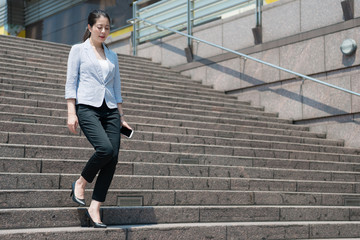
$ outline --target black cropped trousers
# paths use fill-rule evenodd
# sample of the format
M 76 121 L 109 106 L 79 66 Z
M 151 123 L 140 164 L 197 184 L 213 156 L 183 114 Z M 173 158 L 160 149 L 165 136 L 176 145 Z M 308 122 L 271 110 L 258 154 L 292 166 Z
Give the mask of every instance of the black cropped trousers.
M 118 157 L 121 139 L 120 132 L 121 125 L 120 116 L 117 108 L 113 109 L 109 109 L 104 101 L 101 107 L 98 108 L 87 105 L 80 104 L 76 105 L 76 111 L 81 129 L 95 150 L 95 152 L 88 161 L 80 175 L 89 183 L 93 182 L 94 178 L 98 175 L 94 188 L 92 199 L 100 202 L 104 202 L 114 174 L 118 160 Z

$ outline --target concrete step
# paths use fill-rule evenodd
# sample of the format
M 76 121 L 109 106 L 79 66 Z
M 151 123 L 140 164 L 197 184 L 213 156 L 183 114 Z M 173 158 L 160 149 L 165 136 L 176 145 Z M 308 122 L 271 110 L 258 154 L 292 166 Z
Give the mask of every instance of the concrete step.
M 1 35 L 0 37 L 0 41 L 2 46 L 11 47 L 15 47 L 22 50 L 26 50 L 29 48 L 33 49 L 40 50 L 43 48 L 47 51 L 54 49 L 62 50 L 62 52 L 66 51 L 70 51 L 71 46 L 70 45 L 51 42 L 41 40 L 26 38 L 22 38 L 10 36 Z M 150 61 L 150 59 L 142 57 L 125 55 L 126 54 L 118 54 L 120 58 L 130 59 L 140 61 Z
M 215 165 L 217 168 L 221 167 L 238 169 L 238 167 L 246 167 L 278 169 L 306 170 L 333 171 L 336 177 L 336 172 L 351 172 L 360 173 L 360 163 L 342 162 L 319 161 L 288 159 L 279 159 L 235 157 L 213 156 L 198 156 L 194 155 L 188 156 L 183 156 L 173 153 L 168 155 L 163 159 L 157 159 L 153 157 L 152 162 L 146 162 L 146 164 L 155 163 L 160 164 L 181 164 L 176 166 L 181 169 L 186 165 L 190 165 L 191 169 L 206 168 L 212 169 Z M 28 158 L 0 157 L 0 172 L 14 172 L 45 173 L 78 173 L 83 168 L 84 164 L 88 159 L 50 159 Z M 145 163 L 138 159 L 133 159 L 129 157 L 131 151 L 126 155 L 126 151 L 122 151 L 116 172 L 123 175 L 133 173 L 135 164 Z M 188 173 L 193 172 L 189 170 Z M 151 154 L 143 152 L 145 154 Z M 353 178 L 351 181 L 355 181 Z
M 134 129 L 136 129 L 136 133 L 133 138 L 136 140 L 156 140 L 170 138 L 177 138 L 175 137 L 183 138 L 188 136 L 191 140 L 204 141 L 206 140 L 216 142 L 216 139 L 228 140 L 240 141 L 242 138 L 246 141 L 252 140 L 257 141 L 261 140 L 266 141 L 283 142 L 305 144 L 333 146 L 343 146 L 343 141 L 331 140 L 320 138 L 310 138 L 310 136 L 304 136 L 282 135 L 280 131 L 278 135 L 270 134 L 266 134 L 266 129 L 264 129 L 264 133 L 252 133 L 250 127 L 247 131 L 234 133 L 235 132 L 202 129 L 194 128 L 173 128 L 169 126 L 161 125 L 154 125 L 138 124 L 132 122 L 131 124 Z M 37 124 L 6 121 L 0 121 L 0 131 L 4 132 L 8 132 L 44 134 L 53 134 L 58 135 L 77 136 L 72 134 L 71 134 L 67 127 L 63 125 Z
M 32 58 L 26 58 L 20 55 L 13 55 L 7 54 L 0 57 L 0 62 L 4 63 L 9 64 L 9 63 L 23 66 L 33 66 L 44 68 L 56 68 L 57 70 L 61 69 L 66 72 L 66 65 L 59 65 L 59 61 L 47 61 L 45 62 L 40 59 Z M 140 61 L 129 58 L 119 57 L 118 59 L 121 70 L 123 67 L 130 68 L 134 70 L 147 69 L 145 70 L 159 71 L 163 72 L 167 74 L 180 74 L 179 72 L 152 62 L 147 60 L 148 61 Z M 65 50 L 68 52 L 71 50 Z
M 265 179 L 300 180 L 325 181 L 352 182 L 357 182 L 360 178 L 360 172 L 344 171 L 305 170 L 298 169 L 274 168 L 239 166 L 208 165 L 156 163 L 132 162 L 120 162 L 117 167 L 116 174 L 121 175 L 157 176 L 192 177 L 229 178 L 250 178 Z M 0 174 L 11 174 L 4 177 L 17 177 L 16 173 L 30 173 L 35 174 L 52 173 L 56 174 L 78 173 L 82 170 L 86 163 L 86 161 L 57 160 L 37 161 L 26 160 L 13 163 L 14 165 L 18 165 L 20 168 L 14 172 L 8 171 L 4 165 L 2 168 L 3 170 Z M 6 159 L 2 159 L 1 163 L 6 164 Z M 25 162 L 29 166 L 24 166 Z
M 123 87 L 131 89 L 141 90 L 146 93 L 147 92 L 151 92 L 152 94 L 159 95 L 159 93 L 167 93 L 172 92 L 175 96 L 179 97 L 183 99 L 187 99 L 186 96 L 192 96 L 197 99 L 200 97 L 204 98 L 209 99 L 216 97 L 218 102 L 219 100 L 221 104 L 227 103 L 225 104 L 240 105 L 247 105 L 249 108 L 249 102 L 245 102 L 237 101 L 233 98 L 227 97 L 223 95 L 223 93 L 213 90 L 209 88 L 204 88 L 195 83 L 192 83 L 192 89 L 188 91 L 189 86 L 184 83 L 160 83 L 152 81 L 140 80 L 132 78 L 122 78 Z M 39 88 L 48 88 L 52 89 L 55 88 L 61 90 L 57 94 L 63 94 L 65 87 L 65 79 L 58 80 L 50 79 L 42 77 L 38 77 L 38 78 L 25 75 L 12 74 L 8 77 L 4 76 L 10 73 L 4 73 L 0 80 L 4 84 L 10 84 L 16 86 L 20 85 L 33 86 L 34 89 Z M 172 95 L 166 94 L 170 96 L 165 99 L 171 98 Z M 184 93 L 180 96 L 179 92 Z M 262 109 L 258 107 L 251 107 L 254 108 Z
M 149 224 L 192 223 L 194 222 L 201 223 L 235 222 L 236 223 L 245 222 L 249 223 L 254 222 L 263 222 L 320 221 L 359 221 L 359 207 L 306 207 L 302 206 L 284 207 L 258 206 L 246 207 L 224 206 L 220 207 L 216 206 L 189 207 L 157 207 L 110 208 L 103 208 L 101 214 L 104 223 L 110 225 Z M 60 208 L 62 209 L 49 208 L 39 209 L 18 209 L 0 210 L 0 220 L 6 224 L 0 227 L 4 229 L 29 228 L 60 227 L 78 226 L 79 224 L 86 225 L 85 208 Z M 30 214 L 35 212 L 35 216 Z M 7 219 L 2 216 L 6 215 Z
M 253 191 L 239 190 L 179 190 L 173 189 L 169 190 L 163 189 L 109 189 L 106 201 L 103 206 L 206 206 L 221 206 L 225 205 L 234 206 L 270 205 L 283 206 L 292 206 L 296 205 L 307 206 L 359 206 L 360 198 L 359 193 L 337 193 L 315 192 L 298 192 L 271 190 L 257 190 Z M 71 200 L 70 193 L 70 183 L 67 189 L 37 189 L 15 190 L 0 190 L 0 195 L 1 203 L 0 208 L 4 209 L 19 208 L 47 208 L 52 207 L 56 208 L 63 207 L 73 207 L 77 205 Z M 92 191 L 86 189 L 85 194 L 86 201 L 90 200 L 92 196 Z
M 136 149 L 124 149 L 122 144 L 121 156 L 125 157 L 127 162 L 132 162 L 131 158 L 140 161 L 161 162 L 164 157 L 171 155 L 178 158 L 188 158 L 188 156 L 202 156 L 207 158 L 212 157 L 222 158 L 233 157 L 248 157 L 269 158 L 278 159 L 276 158 L 289 159 L 314 160 L 320 161 L 349 162 L 358 162 L 360 158 L 359 155 L 341 154 L 318 153 L 302 151 L 282 150 L 257 149 L 245 148 L 238 148 L 231 150 L 226 149 L 226 148 L 203 145 L 186 145 L 173 143 L 166 146 L 153 144 L 153 145 L 142 143 L 145 145 L 152 146 L 155 148 L 148 151 L 143 151 Z M 88 159 L 93 153 L 93 148 L 69 147 L 45 146 L 33 145 L 11 144 L 0 144 L 0 147 L 3 157 L 13 157 L 38 158 L 67 159 Z M 167 152 L 161 152 L 165 147 Z M 141 149 L 146 147 L 137 147 Z M 171 151 L 169 151 L 170 145 L 171 147 Z M 157 150 L 155 147 L 161 148 Z M 233 151 L 230 153 L 225 151 Z M 146 157 L 142 155 L 146 153 Z
M 50 58 L 46 57 L 47 51 L 41 51 L 36 54 L 29 54 L 24 56 L 23 52 L 19 52 L 18 49 L 14 51 L 14 48 L 12 51 L 8 51 L 3 54 L 5 55 L 0 56 L 0 59 L 4 59 L 14 63 L 21 64 L 25 64 L 28 66 L 39 66 L 43 67 L 47 66 L 51 67 L 55 67 L 58 69 L 66 69 L 66 64 L 68 56 L 69 55 L 64 56 Z M 134 69 L 138 70 L 142 68 L 152 70 L 166 71 L 172 73 L 180 73 L 177 71 L 173 70 L 168 67 L 162 66 L 160 64 L 149 61 L 151 60 L 140 58 L 136 58 L 120 55 L 118 57 L 120 68 L 124 65 L 128 65 L 134 67 Z M 70 49 L 64 51 L 68 54 Z M 24 52 L 27 52 L 28 49 L 23 49 Z
M 296 180 L 264 178 L 255 178 L 244 177 L 240 178 L 218 177 L 201 177 L 179 176 L 126 175 L 115 175 L 110 188 L 117 189 L 136 189 L 140 191 L 145 189 L 152 190 L 214 190 L 253 191 L 273 191 L 296 192 L 310 192 L 333 193 L 360 193 L 360 182 L 353 182 L 317 180 Z M 80 174 L 24 173 L 0 173 L 0 177 L 2 181 L 2 189 L 10 190 L 21 189 L 66 189 L 70 187 L 72 182 L 78 178 Z M 89 189 L 93 187 L 93 184 L 88 184 Z M 356 174 L 354 177 L 358 177 Z
M 142 93 L 140 94 L 135 92 L 129 93 L 121 93 L 125 97 L 129 96 L 132 97 L 152 96 L 156 99 L 157 98 L 163 101 L 166 101 L 170 99 L 174 100 L 178 102 L 184 99 L 188 99 L 184 101 L 189 103 L 189 100 L 194 99 L 195 103 L 199 102 L 203 103 L 207 101 L 211 101 L 207 104 L 211 104 L 211 102 L 216 102 L 215 105 L 239 104 L 240 106 L 245 105 L 249 106 L 249 102 L 240 102 L 236 103 L 236 100 L 229 98 L 224 98 L 219 95 L 215 94 L 208 94 L 205 92 L 196 92 L 184 93 L 182 94 L 178 92 L 173 94 L 169 92 L 149 91 L 151 92 L 155 92 L 155 94 L 146 94 Z M 38 86 L 32 86 L 28 84 L 21 85 L 19 81 L 17 84 L 10 84 L 9 81 L 5 80 L 4 83 L 0 83 L 1 89 L 18 91 L 35 92 L 56 95 L 60 95 L 64 96 L 65 91 L 64 84 L 62 89 L 58 87 L 54 88 L 51 86 L 45 84 L 37 84 Z M 5 78 L 22 77 L 17 75 L 15 76 L 11 73 L 4 73 L 4 75 L 12 75 Z M 29 79 L 30 77 L 24 76 L 25 79 Z M 161 92 L 165 95 L 160 95 Z M 45 87 L 39 87 L 42 85 Z M 144 92 L 149 92 L 148 90 Z M 35 77 L 33 80 L 35 81 Z
M 200 239 L 215 239 L 219 240 L 240 239 L 282 239 L 286 240 L 291 239 L 306 239 L 321 240 L 323 237 L 329 240 L 334 239 L 358 239 L 360 222 L 354 221 L 319 221 L 317 222 L 278 222 L 274 223 L 270 222 L 246 223 L 193 223 L 138 225 L 122 225 L 112 226 L 106 229 L 83 228 L 79 227 L 53 228 L 40 228 L 28 229 L 4 230 L 0 232 L 0 237 L 5 240 L 24 239 L 40 239 L 38 240 L 52 239 L 56 240 L 69 239 L 87 240 L 92 239 L 101 239 L 105 234 L 108 239 L 122 239 L 127 240 L 150 239 L 164 240 L 175 239 L 179 240 Z M 353 231 L 349 230 L 356 229 Z
M 204 161 L 210 161 L 216 163 L 228 163 L 229 160 L 232 165 L 239 165 L 236 161 L 236 159 L 244 160 L 248 163 L 252 158 L 260 159 L 261 163 L 265 165 L 266 161 L 282 159 L 306 160 L 332 162 L 345 162 L 356 163 L 360 160 L 358 155 L 340 154 L 315 153 L 307 152 L 294 152 L 276 151 L 267 154 L 266 150 L 260 151 L 262 150 L 255 151 L 249 154 L 231 156 L 229 155 L 224 155 L 204 153 L 175 152 L 147 151 L 131 150 L 121 149 L 120 162 L 123 158 L 125 162 L 131 162 L 135 161 L 139 162 L 179 162 L 183 159 L 187 160 L 188 159 L 201 162 Z M 41 158 L 64 159 L 88 159 L 93 153 L 93 148 L 65 147 L 27 145 L 15 144 L 0 144 L 0 148 L 2 152 L 2 157 L 29 158 Z M 272 156 L 273 153 L 276 156 Z M 277 164 L 280 164 L 280 160 Z
M 137 126 L 145 124 L 152 127 L 144 127 L 150 129 L 159 126 L 165 126 L 177 132 L 177 131 L 182 132 L 184 128 L 193 128 L 208 129 L 220 131 L 220 136 L 224 137 L 221 132 L 229 131 L 233 133 L 237 131 L 242 132 L 248 132 L 255 128 L 254 132 L 259 133 L 277 134 L 286 135 L 286 134 L 294 136 L 307 136 L 323 138 L 326 136 L 321 133 L 309 133 L 307 127 L 296 125 L 274 124 L 268 124 L 261 122 L 247 121 L 249 120 L 238 121 L 238 125 L 221 123 L 211 122 L 205 122 L 184 120 L 168 119 L 153 117 L 152 118 L 139 116 L 126 115 L 127 122 L 131 123 L 135 123 L 134 127 L 137 131 Z M 8 112 L 4 112 L 0 116 L 0 121 L 5 121 L 29 123 L 45 124 L 66 126 L 67 122 L 66 117 L 61 117 L 41 115 L 33 114 Z M 196 130 L 195 133 L 199 133 Z
M 158 110 L 181 113 L 193 113 L 201 115 L 205 115 L 228 117 L 235 117 L 239 114 L 244 114 L 264 116 L 277 118 L 277 114 L 273 113 L 269 113 L 249 108 L 242 109 L 241 107 L 237 108 L 228 108 L 216 107 L 209 105 L 197 105 L 195 104 L 191 105 L 184 103 L 180 103 L 169 101 L 163 101 L 154 99 L 150 99 L 151 95 L 149 94 L 149 99 L 142 95 L 143 98 L 130 97 L 126 97 L 126 104 L 127 108 L 140 109 L 146 110 L 146 109 L 155 111 Z M 41 106 L 46 108 L 67 109 L 66 100 L 63 98 L 61 103 L 52 101 L 54 99 L 49 99 L 48 101 L 36 100 L 25 98 L 21 98 L 21 92 L 19 97 L 14 96 L 11 90 L 1 90 L 3 96 L 0 100 L 0 104 L 17 105 L 37 107 Z M 123 98 L 125 98 L 127 88 L 124 89 L 125 94 L 124 94 Z M 6 97 L 11 95 L 11 97 Z
M 134 127 L 139 130 L 147 130 L 161 128 L 161 132 L 174 132 L 184 134 L 183 128 L 191 128 L 191 132 L 196 133 L 200 133 L 207 135 L 202 129 L 208 129 L 218 131 L 220 137 L 232 137 L 237 135 L 237 132 L 251 132 L 265 134 L 281 135 L 316 138 L 325 138 L 326 135 L 322 133 L 314 133 L 308 132 L 308 127 L 297 125 L 271 124 L 267 124 L 263 122 L 257 122 L 245 120 L 237 121 L 238 125 L 230 124 L 190 121 L 192 120 L 185 120 L 167 119 L 165 122 L 163 118 L 154 117 L 150 118 L 139 115 L 137 117 L 127 113 L 127 121 L 133 124 L 137 124 Z M 64 121 L 65 117 L 57 117 L 53 116 L 54 121 L 50 123 L 51 117 L 46 115 L 55 108 L 52 107 L 64 107 L 63 103 L 39 101 L 35 102 L 26 102 L 28 105 L 33 104 L 39 107 L 30 107 L 32 110 L 26 114 L 24 114 L 25 108 L 20 106 L 14 106 L 11 112 L 3 112 L 4 114 L 0 115 L 0 120 L 9 121 L 22 122 L 15 120 L 20 118 L 27 119 L 32 123 L 49 123 L 52 125 L 64 125 Z M 47 95 L 37 95 L 35 96 L 30 93 L 25 93 L 25 99 L 30 98 L 44 97 L 45 100 Z M 65 109 L 63 109 L 61 114 L 57 111 L 59 116 L 59 114 L 63 116 L 65 113 Z M 45 115 L 37 115 L 42 113 L 48 113 Z M 137 127 L 143 126 L 143 129 L 136 128 Z M 15 108 L 19 113 L 14 112 Z M 19 98 L 21 94 L 17 94 Z M 6 104 L 1 104 L 5 107 Z M 170 129 L 172 130 L 166 130 L 165 128 Z M 44 112 L 40 110 L 46 110 Z M 3 99 L 5 102 L 6 98 Z M 29 111 L 29 106 L 27 108 Z
M 33 76 L 39 76 L 48 78 L 61 79 L 66 79 L 66 72 L 64 71 L 57 72 L 50 68 L 49 69 L 41 68 L 43 69 L 34 68 L 28 67 L 30 68 L 19 68 L 22 66 L 15 66 L 11 65 L 7 66 L 2 66 L 1 64 L 0 68 L 0 72 L 4 72 L 8 71 L 12 72 L 16 72 L 17 74 L 21 74 Z M 132 77 L 140 79 L 151 80 L 163 82 L 191 82 L 186 77 L 178 74 L 174 74 L 174 75 L 170 77 L 158 72 L 149 73 L 140 71 L 137 72 L 123 71 L 120 73 L 121 77 L 132 78 Z
M 51 57 L 53 58 L 46 58 L 44 61 L 44 56 L 46 56 L 46 52 L 39 52 L 36 54 L 24 56 L 20 52 L 16 51 L 7 51 L 4 55 L 0 56 L 0 59 L 4 59 L 10 62 L 18 64 L 26 64 L 27 66 L 54 67 L 58 69 L 66 69 L 66 64 L 58 64 L 61 63 L 66 63 L 68 56 L 64 57 L 57 58 Z M 150 60 L 136 57 L 131 57 L 123 55 L 118 55 L 118 59 L 119 63 L 121 69 L 123 65 L 132 67 L 136 70 L 145 69 L 152 70 L 165 71 L 169 73 L 175 73 L 180 74 L 179 72 L 171 69 L 171 68 L 163 66 L 157 63 L 151 62 Z M 69 54 L 70 49 L 64 51 Z M 22 51 L 27 52 L 27 48 Z
M 188 121 L 194 121 L 212 123 L 210 122 L 234 125 L 240 125 L 242 124 L 250 126 L 257 126 L 273 128 L 276 127 L 281 129 L 281 125 L 288 129 L 296 130 L 301 129 L 306 129 L 306 128 L 293 125 L 290 124 L 292 120 L 281 119 L 273 117 L 255 115 L 239 114 L 235 114 L 235 116 L 223 114 L 220 112 L 212 114 L 206 111 L 179 109 L 174 108 L 174 112 L 167 112 L 164 107 L 154 107 L 150 110 L 145 108 L 145 110 L 139 109 L 123 108 L 127 116 L 142 116 L 149 118 L 174 119 L 180 119 Z M 46 116 L 65 117 L 67 116 L 67 110 L 63 109 L 46 108 L 38 107 L 12 105 L 0 104 L 0 111 L 5 113 L 34 114 Z M 222 115 L 226 115 L 223 118 Z M 127 120 L 129 122 L 128 117 Z
M 121 146 L 122 149 L 129 150 L 154 151 L 158 150 L 164 152 L 168 152 L 186 150 L 190 153 L 199 153 L 211 151 L 209 148 L 215 148 L 219 155 L 236 155 L 235 152 L 252 151 L 260 151 L 266 149 L 269 151 L 303 151 L 316 153 L 343 154 L 360 155 L 358 148 L 337 147 L 332 145 L 304 144 L 300 143 L 282 142 L 260 140 L 234 139 L 214 137 L 209 137 L 194 135 L 184 135 L 164 133 L 139 132 L 131 139 L 123 139 Z M 0 132 L 0 143 L 48 146 L 61 146 L 66 147 L 70 146 L 87 147 L 91 147 L 85 137 L 64 135 L 30 133 L 8 132 Z
M 81 240 L 96 239 L 100 239 L 105 235 L 110 239 L 124 239 L 128 240 L 149 239 L 165 240 L 174 239 L 180 240 L 199 239 L 215 239 L 219 240 L 240 239 L 282 239 L 286 240 L 291 239 L 310 239 L 319 240 L 323 238 L 330 240 L 334 237 L 334 239 L 358 239 L 359 233 L 358 229 L 360 225 L 357 221 L 319 221 L 315 222 L 283 222 L 233 223 L 186 223 L 172 224 L 132 225 L 124 225 L 112 226 L 106 229 L 83 228 L 79 227 L 53 228 L 39 228 L 29 229 L 7 230 L 2 231 L 0 235 L 4 240 L 23 239 L 37 239 L 41 240 L 48 239 L 60 240 L 65 239 L 77 239 Z M 356 229 L 353 231 L 349 230 Z
M 34 59 L 32 60 L 38 59 L 42 59 L 43 62 L 52 61 L 58 62 L 62 64 L 67 64 L 67 56 L 69 55 L 60 55 L 56 53 L 51 53 L 51 51 L 38 52 L 34 51 L 29 51 L 29 49 L 24 50 L 24 48 L 15 47 L 9 47 L 5 48 L 0 48 L 0 55 L 7 56 L 11 58 L 11 56 L 17 55 L 18 56 L 22 56 L 28 59 Z
M 29 65 L 26 61 L 22 61 L 16 60 L 9 61 L 9 55 L 5 58 L 0 58 L 0 65 L 5 68 L 11 68 L 9 69 L 15 68 L 20 69 L 23 71 L 30 71 L 38 73 L 43 72 L 50 72 L 56 74 L 66 75 L 66 66 L 58 67 L 54 65 L 44 64 L 38 64 L 37 66 L 33 66 Z M 140 72 L 143 74 L 147 74 L 156 76 L 160 75 L 171 79 L 173 78 L 177 79 L 177 78 L 181 77 L 181 79 L 185 79 L 187 77 L 175 72 L 169 71 L 160 67 L 149 67 L 138 65 L 131 65 L 125 62 L 119 66 L 121 74 L 131 74 L 135 71 Z M 189 77 L 187 81 L 190 81 Z
M 35 68 L 31 69 L 25 69 L 13 66 L 8 67 L 2 66 L 0 66 L 0 72 L 16 72 L 17 74 L 21 74 L 29 76 L 38 76 L 47 78 L 62 79 L 66 79 L 66 74 L 65 72 L 61 73 L 57 73 L 52 71 L 52 69 L 44 70 L 46 69 L 41 69 L 38 71 L 34 71 Z M 185 76 L 179 75 L 175 76 L 171 76 L 171 78 L 160 73 L 154 73 L 148 74 L 150 73 L 136 72 L 122 72 L 121 75 L 122 77 L 131 78 L 133 77 L 139 79 L 151 80 L 163 82 L 189 82 L 186 78 Z
M 81 227 L 78 224 L 78 227 L 63 227 L 41 228 L 25 228 L 21 229 L 1 230 L 0 233 L 0 238 L 3 240 L 17 240 L 21 239 L 26 240 L 50 240 L 48 239 L 55 240 L 73 239 L 80 240 L 94 240 L 103 239 L 104 235 L 105 235 L 107 239 L 116 239 L 123 240 L 127 239 L 126 233 L 128 226 L 116 227 L 110 227 L 106 229 L 88 228 Z
M 25 47 L 20 47 L 6 46 L 6 48 L 1 48 L 0 50 L 0 54 L 11 58 L 13 56 L 22 56 L 29 60 L 30 61 L 34 61 L 39 60 L 45 62 L 60 62 L 66 64 L 67 62 L 69 50 L 65 50 L 60 54 L 56 52 L 52 52 L 51 49 L 47 51 L 35 51 L 37 50 L 30 51 L 30 49 Z M 132 61 L 132 63 L 139 64 L 145 64 L 157 66 L 161 65 L 151 62 L 149 59 L 140 57 L 136 57 L 125 55 L 118 54 L 119 61 Z M 162 66 L 161 66 L 163 68 L 167 68 Z
M 133 94 L 130 88 L 124 87 L 122 95 L 126 102 L 127 103 L 141 104 L 143 105 L 147 104 L 165 106 L 172 106 L 180 108 L 193 109 L 198 109 L 210 111 L 238 113 L 248 112 L 251 113 L 256 113 L 267 116 L 277 117 L 277 113 L 265 113 L 262 108 L 251 107 L 244 102 L 244 104 L 240 103 L 238 107 L 236 108 L 230 103 L 225 102 L 221 103 L 214 101 L 209 101 L 206 96 L 202 97 L 199 95 L 194 95 L 193 98 L 185 98 L 173 96 L 166 97 L 159 95 L 159 91 L 143 91 L 146 93 L 138 94 L 140 93 Z M 62 88 L 57 91 L 48 88 L 50 92 L 49 94 L 43 94 L 44 88 L 40 85 L 48 85 L 46 84 L 38 84 L 39 87 L 28 86 L 27 84 L 21 85 L 20 84 L 0 83 L 1 88 L 0 92 L 1 96 L 9 98 L 21 98 L 25 102 L 29 99 L 50 103 L 55 101 L 57 105 L 60 101 L 64 106 L 55 105 L 63 110 L 66 105 L 66 101 L 64 97 L 65 92 Z M 204 100 L 200 100 L 200 98 L 204 98 Z M 2 99 L 3 103 L 6 99 Z M 12 90 L 17 89 L 19 90 Z
M 34 49 L 40 50 L 44 49 L 48 50 L 55 49 L 64 51 L 66 50 L 70 50 L 70 45 L 40 40 L 33 39 L 29 38 L 23 38 L 5 35 L 0 36 L 0 45 L 8 47 L 12 46 L 25 49 L 29 48 Z
M 156 112 L 163 112 L 181 114 L 193 115 L 197 115 L 207 117 L 219 117 L 227 119 L 236 119 L 259 118 L 259 120 L 268 119 L 272 118 L 276 121 L 284 123 L 288 123 L 290 121 L 276 118 L 277 114 L 270 113 L 266 113 L 261 111 L 256 111 L 245 109 L 243 110 L 239 109 L 235 111 L 224 111 L 216 109 L 212 109 L 209 111 L 205 111 L 203 107 L 193 108 L 189 109 L 185 104 L 180 106 L 176 104 L 169 102 L 164 102 L 163 105 L 159 104 L 155 100 L 151 100 L 143 103 L 133 103 L 130 101 L 126 101 L 126 109 L 127 113 L 131 114 L 131 111 L 139 111 L 143 112 L 150 111 L 154 112 L 156 117 Z M 27 107 L 48 106 L 44 108 L 55 110 L 53 111 L 58 111 L 58 105 L 60 104 L 55 104 L 56 110 L 49 104 L 45 102 L 34 101 L 30 101 L 26 99 L 16 98 L 3 98 L 0 100 L 0 104 L 4 105 L 8 104 L 18 108 L 20 106 L 25 108 Z M 64 99 L 63 104 L 60 111 L 64 111 L 66 108 L 66 104 Z M 7 111 L 6 107 L 3 111 Z M 135 109 L 133 110 L 127 110 L 129 109 Z M 61 113 L 59 116 L 63 116 Z
M 195 83 L 191 83 L 193 89 L 189 89 L 188 90 L 189 86 L 183 83 L 164 83 L 164 84 L 151 81 L 138 80 L 134 79 L 122 78 L 122 86 L 125 88 L 140 90 L 141 88 L 144 92 L 146 90 L 152 92 L 156 91 L 165 92 L 171 91 L 175 94 L 179 92 L 183 92 L 184 94 L 203 95 L 210 95 L 220 97 L 225 100 L 229 100 L 231 99 L 233 103 L 235 103 L 234 99 L 226 97 L 222 92 L 219 92 L 209 88 L 205 88 L 200 85 Z M 24 80 L 24 78 L 17 78 L 1 76 L 0 81 L 2 83 L 17 85 L 21 84 L 22 85 L 47 88 L 54 88 L 64 90 L 64 86 L 65 82 L 64 79 L 56 80 L 45 78 L 32 79 Z M 240 100 L 237 104 L 241 104 Z M 248 105 L 250 103 L 245 103 Z
M 140 103 L 147 103 L 150 101 L 155 101 L 159 104 L 166 105 L 177 104 L 178 106 L 190 108 L 206 107 L 204 110 L 230 111 L 232 108 L 234 111 L 251 110 L 258 112 L 263 112 L 263 108 L 249 106 L 247 102 L 239 102 L 237 107 L 230 101 L 223 99 L 215 99 L 212 101 L 209 97 L 198 95 L 188 95 L 188 98 L 174 96 L 169 93 L 168 96 L 159 95 L 159 91 L 154 91 L 154 93 L 144 94 L 122 92 L 123 96 L 127 102 Z M 26 84 L 20 85 L 20 82 L 16 84 L 0 83 L 0 96 L 6 97 L 30 99 L 49 102 L 61 102 L 65 105 L 64 93 L 65 95 L 64 89 L 54 90 L 52 88 L 44 87 L 29 86 Z M 278 114 L 272 113 L 268 113 L 275 116 Z M 49 91 L 51 93 L 43 93 Z M 175 95 L 181 95 L 180 93 Z

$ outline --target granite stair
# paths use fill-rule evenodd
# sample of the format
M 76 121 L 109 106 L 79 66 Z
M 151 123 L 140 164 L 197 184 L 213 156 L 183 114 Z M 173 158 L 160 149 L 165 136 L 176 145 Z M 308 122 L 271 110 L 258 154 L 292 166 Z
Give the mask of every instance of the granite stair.
M 70 133 L 66 125 L 67 115 L 64 91 L 67 57 L 71 46 L 29 39 L 24 39 L 8 36 L 0 36 L 0 223 L 0 239 L 157 239 L 225 239 L 360 239 L 360 149 L 345 147 L 344 140 L 328 139 L 324 133 L 311 132 L 308 127 L 294 124 L 291 120 L 279 118 L 277 113 L 268 112 L 262 107 L 256 107 L 213 89 L 145 58 L 122 55 L 118 55 L 124 102 L 124 110 L 128 122 L 135 130 L 134 138 L 130 139 L 122 138 L 119 162 L 107 199 L 101 210 L 103 222 L 110 226 L 106 229 L 88 228 L 84 208 L 76 206 L 69 197 L 71 184 L 77 178 L 93 150 L 81 131 L 76 135 Z M 93 184 L 89 184 L 85 198 L 90 202 Z

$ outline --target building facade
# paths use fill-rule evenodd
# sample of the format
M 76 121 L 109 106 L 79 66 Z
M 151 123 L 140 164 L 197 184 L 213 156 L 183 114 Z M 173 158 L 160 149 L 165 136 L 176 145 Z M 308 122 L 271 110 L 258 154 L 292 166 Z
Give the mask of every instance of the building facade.
M 126 21 L 132 17 L 132 0 L 66 0 L 62 1 L 52 0 L 0 0 L 0 34 L 17 36 L 67 44 L 73 44 L 81 41 L 82 37 L 87 25 L 87 21 L 88 13 L 95 9 L 102 9 L 109 13 L 112 19 L 111 24 L 113 34 L 120 34 L 126 31 L 131 31 L 132 28 Z M 152 3 L 156 1 L 144 1 L 144 5 Z

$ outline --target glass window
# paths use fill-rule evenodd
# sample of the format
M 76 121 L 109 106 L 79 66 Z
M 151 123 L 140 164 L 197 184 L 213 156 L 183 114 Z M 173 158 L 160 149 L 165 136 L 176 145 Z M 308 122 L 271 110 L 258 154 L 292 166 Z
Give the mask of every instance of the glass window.
M 81 42 L 82 38 L 87 26 L 87 18 L 90 11 L 97 9 L 103 9 L 109 14 L 112 19 L 111 26 L 112 30 L 128 25 L 126 21 L 132 17 L 132 0 L 89 0 L 62 11 L 33 24 L 26 26 L 26 37 L 34 38 L 49 41 L 68 44 L 73 44 Z

